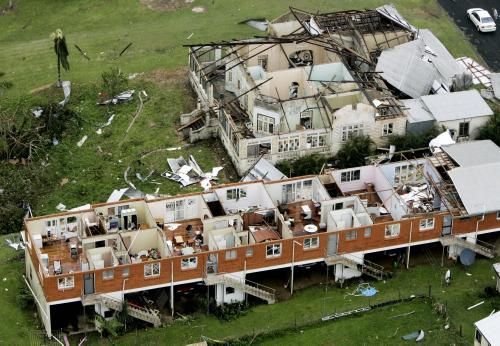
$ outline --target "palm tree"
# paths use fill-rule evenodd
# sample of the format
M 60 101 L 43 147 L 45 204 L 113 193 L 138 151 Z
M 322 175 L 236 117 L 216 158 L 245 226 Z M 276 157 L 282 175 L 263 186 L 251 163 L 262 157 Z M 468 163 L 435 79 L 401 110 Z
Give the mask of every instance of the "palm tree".
M 65 38 L 61 29 L 57 29 L 51 36 L 54 41 L 54 49 L 57 56 L 57 62 L 58 80 L 57 84 L 60 88 L 61 84 L 61 76 L 60 71 L 61 65 L 67 72 L 70 68 L 69 63 L 67 58 L 69 54 L 66 43 Z

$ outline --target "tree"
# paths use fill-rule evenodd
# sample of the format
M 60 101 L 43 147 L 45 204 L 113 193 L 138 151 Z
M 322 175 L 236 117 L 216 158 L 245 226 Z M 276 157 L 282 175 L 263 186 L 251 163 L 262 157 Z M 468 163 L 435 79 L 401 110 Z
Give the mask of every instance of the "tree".
M 65 38 L 61 29 L 57 29 L 51 36 L 54 41 L 54 48 L 57 58 L 57 60 L 58 86 L 61 86 L 61 76 L 60 71 L 61 65 L 68 72 L 70 68 L 68 60 L 68 56 L 69 54 L 66 43 Z
M 500 115 L 499 113 L 495 113 L 490 119 L 486 125 L 480 128 L 478 139 L 489 139 L 499 146 L 500 146 Z
M 338 152 L 336 157 L 339 161 L 340 168 L 345 168 L 356 167 L 365 165 L 365 158 L 374 154 L 375 150 L 373 141 L 369 137 L 364 135 L 356 136 L 351 138 L 346 141 Z
M 307 175 L 312 174 L 319 174 L 324 164 L 328 161 L 329 157 L 319 154 L 312 154 L 297 158 L 293 160 L 284 160 L 277 163 L 276 166 L 282 173 L 290 177 L 297 176 Z
M 443 131 L 436 126 L 434 126 L 421 134 L 417 134 L 407 133 L 403 135 L 391 135 L 388 140 L 389 144 L 395 146 L 397 151 L 404 151 L 414 149 L 426 148 L 429 146 L 429 142 Z

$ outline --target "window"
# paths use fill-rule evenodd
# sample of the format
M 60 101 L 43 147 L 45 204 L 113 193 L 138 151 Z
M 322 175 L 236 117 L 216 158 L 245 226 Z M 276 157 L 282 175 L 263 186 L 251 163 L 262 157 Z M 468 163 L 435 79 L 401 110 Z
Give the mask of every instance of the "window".
M 391 224 L 385 226 L 385 237 L 387 238 L 394 237 L 398 237 L 400 233 L 400 224 Z
M 258 58 L 258 65 L 260 65 L 264 71 L 267 71 L 268 59 L 268 55 L 259 55 Z
M 264 132 L 272 134 L 274 133 L 275 122 L 274 118 L 265 115 L 259 114 L 257 114 L 257 131 Z
M 280 152 L 284 152 L 295 151 L 299 149 L 300 142 L 298 136 L 296 137 L 291 137 L 279 140 L 279 146 L 278 151 Z
M 228 71 L 228 81 L 231 82 L 232 80 L 232 71 Z
M 129 209 L 129 205 L 124 205 L 122 206 L 118 206 L 117 210 L 118 212 L 118 216 L 121 216 L 121 211 L 124 210 Z
M 254 250 L 253 247 L 247 247 L 246 250 L 246 257 L 252 257 L 253 255 Z
M 319 237 L 315 237 L 313 238 L 305 238 L 303 244 L 303 248 L 305 249 L 309 249 L 318 248 L 319 246 Z
M 237 88 L 238 90 L 241 89 L 241 82 L 239 79 L 237 82 Z
M 364 229 L 364 237 L 367 238 L 371 237 L 372 230 L 371 227 L 368 227 Z
M 271 149 L 271 142 L 263 142 L 265 143 L 248 144 L 247 147 L 247 157 L 250 158 L 255 158 L 268 153 Z
M 353 171 L 349 171 L 343 172 L 341 174 L 341 183 L 347 182 L 356 181 L 360 180 L 360 170 L 351 170 Z
M 341 141 L 344 142 L 353 137 L 363 135 L 363 124 L 355 124 L 353 125 L 346 125 L 342 127 L 342 132 Z
M 144 277 L 148 278 L 149 277 L 156 277 L 160 275 L 160 273 L 161 263 L 157 262 L 158 263 L 148 263 L 144 265 Z
M 130 272 L 129 268 L 124 268 L 122 271 L 122 277 L 128 277 Z
M 311 129 L 312 127 L 312 118 L 313 114 L 312 110 L 305 110 L 300 113 L 300 125 L 307 129 Z
M 309 134 L 311 135 L 307 135 L 307 139 L 308 147 L 315 148 L 320 147 L 324 147 L 326 144 L 326 134 Z
M 387 136 L 393 134 L 393 123 L 386 123 L 388 124 L 383 124 L 382 136 Z
M 181 269 L 185 270 L 186 269 L 192 269 L 197 267 L 197 257 L 190 257 L 188 258 L 183 258 L 181 262 Z
M 114 270 L 107 270 L 102 272 L 102 279 L 105 280 L 110 280 L 114 278 Z
M 69 289 L 74 287 L 74 276 L 68 276 L 66 277 L 58 278 L 58 289 L 60 290 Z
M 424 231 L 434 229 L 434 218 L 430 218 L 426 219 L 421 219 L 420 222 L 419 230 L 422 231 Z
M 225 255 L 225 259 L 228 260 L 233 260 L 237 258 L 237 251 L 235 250 L 228 250 L 230 251 L 226 251 Z
M 234 294 L 235 293 L 235 289 L 232 287 L 230 287 L 226 286 L 225 289 L 225 293 L 226 295 L 230 294 Z
M 227 200 L 237 200 L 241 198 L 245 198 L 247 196 L 246 191 L 245 189 L 235 188 L 237 189 L 230 189 L 226 190 L 226 196 Z
M 468 137 L 469 135 L 469 127 L 470 123 L 468 122 L 462 122 L 464 123 L 460 123 L 459 126 L 458 137 Z
M 497 211 L 497 213 L 496 218 L 499 219 L 500 219 L 500 211 Z
M 418 165 L 410 164 L 405 164 L 394 168 L 394 184 L 404 183 L 408 181 L 418 181 L 423 179 L 423 164 L 416 164 Z
M 266 246 L 266 256 L 267 258 L 278 257 L 281 255 L 281 244 L 272 244 Z
M 476 340 L 480 345 L 482 341 L 482 335 L 476 328 L 475 337 Z
M 348 240 L 356 240 L 357 238 L 357 230 L 353 230 L 345 232 L 345 239 Z

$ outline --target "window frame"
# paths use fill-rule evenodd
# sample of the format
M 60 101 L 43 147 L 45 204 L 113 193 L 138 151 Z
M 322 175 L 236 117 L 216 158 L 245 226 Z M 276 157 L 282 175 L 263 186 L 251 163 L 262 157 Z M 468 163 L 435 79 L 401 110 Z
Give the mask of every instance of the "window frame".
M 400 234 L 401 228 L 399 223 L 393 223 L 395 224 L 391 224 L 385 225 L 384 234 L 384 238 L 389 239 L 396 238 L 400 236 Z M 397 230 L 397 231 L 394 230 L 398 229 Z
M 279 139 L 278 144 L 278 151 L 279 153 L 296 151 L 300 149 L 300 137 L 298 136 L 292 136 L 285 138 Z
M 60 290 L 62 291 L 74 288 L 75 286 L 74 276 L 66 276 L 64 277 L 59 277 L 57 281 L 58 290 Z
M 191 257 L 181 258 L 181 270 L 189 270 L 196 269 L 198 264 L 198 257 L 195 256 Z
M 107 270 L 103 270 L 102 273 L 102 280 L 113 280 L 115 276 L 114 274 L 115 274 L 113 269 L 109 269 Z
M 341 142 L 345 142 L 354 137 L 355 136 L 360 136 L 364 134 L 364 124 L 360 123 L 356 123 L 358 124 L 343 125 L 342 127 L 341 134 Z
M 233 249 L 231 250 L 226 250 L 225 255 L 225 260 L 227 261 L 236 260 L 237 258 L 237 250 Z
M 252 247 L 246 247 L 245 253 L 245 257 L 253 257 L 254 253 L 254 248 Z
M 358 181 L 362 179 L 361 178 L 360 169 L 354 169 L 356 170 L 352 170 L 341 172 L 341 180 L 340 178 L 341 183 L 346 183 L 354 181 Z
M 319 237 L 312 237 L 308 238 L 304 238 L 303 243 L 303 249 L 306 250 L 315 249 L 319 248 L 319 244 L 320 240 Z
M 226 192 L 226 199 L 229 200 L 238 200 L 242 198 L 246 198 L 247 197 L 247 193 L 246 189 L 240 188 L 234 188 L 230 189 L 227 189 Z
M 357 240 L 358 236 L 358 234 L 357 230 L 349 230 L 344 232 L 345 240 L 348 241 L 352 241 Z
M 318 148 L 325 147 L 326 145 L 326 137 L 327 137 L 325 133 L 317 133 L 313 134 L 308 134 L 306 138 L 306 143 L 311 144 L 310 148 Z
M 465 121 L 460 123 L 459 124 L 458 133 L 458 137 L 469 137 L 470 135 L 470 121 Z M 464 132 L 464 127 L 467 130 L 465 131 Z
M 386 137 L 393 134 L 394 132 L 394 123 L 384 123 L 382 129 L 382 137 Z
M 435 218 L 424 218 L 419 220 L 419 231 L 426 231 L 433 230 L 435 227 Z
M 272 244 L 266 245 L 266 258 L 269 259 L 280 257 L 281 257 L 282 251 L 282 244 L 280 243 L 274 243 Z M 271 254 L 269 253 L 270 251 L 271 249 Z
M 372 234 L 372 228 L 370 227 L 365 227 L 363 234 L 363 237 L 366 238 L 370 238 Z
M 276 126 L 275 122 L 275 118 L 274 118 L 270 116 L 258 113 L 257 114 L 257 130 L 258 132 L 262 132 L 270 134 L 274 134 L 274 131 Z
M 148 263 L 144 264 L 144 269 L 143 267 L 144 273 L 144 278 L 152 278 L 159 277 L 161 274 L 161 263 L 159 262 L 155 262 L 151 263 Z M 146 269 L 149 268 L 151 269 Z

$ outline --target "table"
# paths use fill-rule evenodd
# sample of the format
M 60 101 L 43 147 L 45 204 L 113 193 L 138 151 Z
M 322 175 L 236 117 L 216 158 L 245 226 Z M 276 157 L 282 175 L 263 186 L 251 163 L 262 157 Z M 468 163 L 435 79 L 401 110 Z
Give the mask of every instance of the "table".
M 182 236 L 178 235 L 179 236 L 175 236 L 174 239 L 177 244 L 183 244 L 184 242 L 184 240 Z
M 313 224 L 308 224 L 310 225 L 305 225 L 304 227 L 304 231 L 308 233 L 314 233 L 318 231 L 318 227 L 317 226 Z

